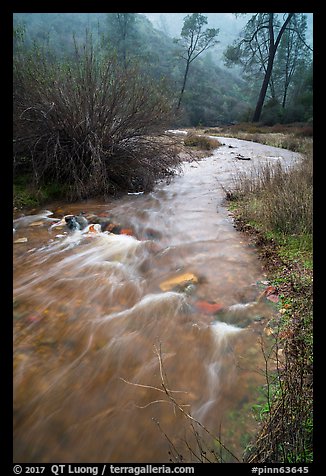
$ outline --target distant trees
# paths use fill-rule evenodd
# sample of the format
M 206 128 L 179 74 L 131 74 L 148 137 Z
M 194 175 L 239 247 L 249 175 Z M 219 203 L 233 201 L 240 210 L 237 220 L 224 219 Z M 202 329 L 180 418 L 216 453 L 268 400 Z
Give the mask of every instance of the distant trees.
M 297 13 L 292 18 L 281 39 L 277 52 L 272 76 L 277 86 L 279 102 L 284 110 L 287 103 L 288 95 L 291 89 L 291 85 L 297 80 L 297 73 L 302 74 L 304 69 L 310 61 L 310 47 L 306 45 L 305 38 L 305 33 L 307 29 L 307 19 L 305 15 L 301 13 Z
M 123 64 L 125 68 L 127 66 L 128 52 L 132 48 L 132 44 L 135 39 L 137 35 L 136 22 L 136 13 L 109 13 L 107 17 L 108 37 L 110 43 L 115 47 L 122 58 Z
M 205 14 L 188 14 L 184 19 L 180 37 L 174 40 L 155 28 L 145 15 L 136 13 L 60 14 L 19 13 L 14 15 L 14 25 L 16 29 L 14 40 L 14 51 L 15 57 L 22 46 L 19 42 L 21 35 L 25 37 L 24 48 L 32 49 L 35 41 L 41 48 L 46 58 L 54 62 L 59 58 L 63 61 L 68 55 L 73 61 L 76 45 L 81 49 L 85 39 L 85 29 L 89 32 L 93 42 L 99 46 L 102 55 L 115 55 L 120 68 L 126 70 L 133 65 L 147 79 L 160 86 L 162 77 L 168 90 L 169 101 L 174 103 L 174 124 L 178 126 L 214 125 L 231 121 L 252 120 L 253 113 L 268 65 L 269 49 L 269 14 L 250 14 L 249 30 L 245 27 L 244 34 L 235 44 L 228 48 L 227 56 L 230 65 L 239 64 L 243 72 L 230 72 L 220 67 L 212 47 L 224 32 L 208 28 Z M 312 117 L 312 60 L 309 48 L 305 44 L 306 14 L 294 13 L 284 30 L 277 48 L 262 110 L 260 121 L 265 122 L 304 121 Z M 274 44 L 288 14 L 275 14 L 273 18 Z M 163 16 L 161 23 L 164 30 Z
M 175 40 L 175 42 L 179 44 L 181 48 L 179 52 L 180 57 L 186 61 L 186 63 L 182 85 L 177 106 L 178 110 L 180 107 L 188 76 L 190 65 L 200 54 L 217 43 L 217 36 L 220 30 L 212 28 L 208 28 L 204 31 L 204 27 L 207 23 L 207 17 L 206 17 L 200 13 L 194 13 L 185 17 L 183 27 L 181 33 L 181 38 Z
M 252 121 L 257 123 L 260 119 L 268 87 L 270 88 L 271 96 L 275 103 L 282 89 L 282 98 L 281 103 L 285 108 L 288 90 L 296 69 L 299 64 L 299 60 L 303 59 L 302 49 L 308 48 L 305 42 L 306 21 L 303 14 L 291 13 L 284 14 L 266 13 L 257 13 L 251 16 L 244 29 L 242 37 L 226 49 L 225 56 L 227 65 L 237 64 L 241 65 L 246 73 L 259 74 L 262 78 L 260 89 L 253 116 Z

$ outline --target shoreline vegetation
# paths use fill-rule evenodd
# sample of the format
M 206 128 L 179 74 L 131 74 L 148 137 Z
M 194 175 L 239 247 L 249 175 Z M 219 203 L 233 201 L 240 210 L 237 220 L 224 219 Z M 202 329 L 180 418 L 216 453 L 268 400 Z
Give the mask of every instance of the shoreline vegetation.
M 313 462 L 312 430 L 312 408 L 313 324 L 312 314 L 313 310 L 312 209 L 312 125 L 300 124 L 267 126 L 245 123 L 224 127 L 187 129 L 187 136 L 170 137 L 166 134 L 160 137 L 161 144 L 167 141 L 173 144 L 177 165 L 185 160 L 198 160 L 210 155 L 210 151 L 218 145 L 211 136 L 223 136 L 255 141 L 273 146 L 285 148 L 302 153 L 302 161 L 288 171 L 279 166 L 272 170 L 265 168 L 257 178 L 236 176 L 231 190 L 225 190 L 227 205 L 233 215 L 236 229 L 248 235 L 255 246 L 269 279 L 270 284 L 276 288 L 280 299 L 277 318 L 269 324 L 273 343 L 269 349 L 262 349 L 266 363 L 266 380 L 262 400 L 255 405 L 258 430 L 255 439 L 247 447 L 242 457 L 244 462 L 253 463 L 271 462 L 296 463 Z M 14 210 L 30 209 L 55 199 L 62 199 L 60 187 L 54 184 L 39 188 L 31 187 L 28 175 L 19 175 L 15 177 L 14 192 Z

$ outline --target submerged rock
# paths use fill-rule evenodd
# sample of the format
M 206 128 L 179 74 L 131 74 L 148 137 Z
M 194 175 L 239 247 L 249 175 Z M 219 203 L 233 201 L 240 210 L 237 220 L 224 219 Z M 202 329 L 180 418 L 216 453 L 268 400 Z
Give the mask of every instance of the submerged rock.
M 23 238 L 19 238 L 14 241 L 15 244 L 22 243 L 26 243 L 28 241 L 27 237 L 21 237 Z
M 190 284 L 194 284 L 198 283 L 198 278 L 192 273 L 186 273 L 179 275 L 161 282 L 159 286 L 162 291 L 169 291 L 178 288 L 183 288 L 189 285 Z
M 194 303 L 194 307 L 199 311 L 205 314 L 209 314 L 210 315 L 215 314 L 222 310 L 223 308 L 223 304 L 214 302 L 205 301 L 201 300 Z
M 74 230 L 81 230 L 87 227 L 88 225 L 88 221 L 84 216 L 80 215 L 76 216 L 77 215 L 66 215 L 64 218 L 67 225 L 69 229 Z

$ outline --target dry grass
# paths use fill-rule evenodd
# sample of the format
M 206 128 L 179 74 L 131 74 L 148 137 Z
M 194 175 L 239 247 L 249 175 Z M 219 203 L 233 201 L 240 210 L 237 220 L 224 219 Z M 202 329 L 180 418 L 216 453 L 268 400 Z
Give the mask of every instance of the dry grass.
M 195 147 L 201 150 L 206 150 L 208 151 L 216 148 L 221 146 L 221 143 L 216 139 L 214 139 L 190 132 L 191 133 L 188 133 L 184 140 L 184 144 L 189 147 Z
M 264 126 L 259 124 L 249 123 L 240 123 L 234 125 L 216 128 L 209 128 L 204 130 L 203 133 L 213 135 L 238 138 L 239 139 L 251 141 L 299 152 L 306 152 L 307 148 L 311 148 L 312 144 L 313 130 L 313 125 L 303 123 L 283 124 L 276 124 L 272 126 Z
M 250 175 L 240 175 L 234 178 L 234 183 L 232 191 L 228 191 L 228 198 L 235 199 L 243 198 L 242 207 L 242 213 L 244 220 L 251 222 L 258 223 L 261 229 L 265 231 L 272 230 L 276 232 L 287 234 L 307 234 L 312 233 L 313 221 L 313 172 L 311 155 L 307 155 L 294 167 L 286 168 L 279 163 L 272 165 L 268 163 L 252 171 Z
M 312 273 L 299 266 L 283 262 L 283 270 L 279 276 L 279 289 L 281 296 L 281 314 L 268 324 L 273 331 L 269 348 L 262 347 L 263 354 L 265 359 L 265 372 L 266 380 L 265 393 L 266 403 L 264 408 L 260 408 L 261 416 L 260 426 L 254 443 L 248 448 L 244 457 L 244 461 L 250 463 L 282 462 L 295 463 L 312 462 L 313 456 L 312 452 L 313 444 L 312 440 L 313 392 L 312 382 L 313 378 L 313 346 L 312 337 L 313 329 L 312 312 Z

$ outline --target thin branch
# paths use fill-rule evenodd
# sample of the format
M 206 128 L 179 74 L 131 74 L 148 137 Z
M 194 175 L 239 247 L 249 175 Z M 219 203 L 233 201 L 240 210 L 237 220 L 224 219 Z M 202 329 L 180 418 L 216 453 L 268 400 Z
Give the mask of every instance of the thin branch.
M 191 414 L 184 410 L 183 406 L 188 406 L 190 405 L 181 404 L 173 397 L 172 393 L 186 393 L 188 392 L 176 391 L 168 389 L 164 375 L 165 373 L 162 360 L 161 342 L 158 349 L 156 345 L 154 345 L 154 351 L 158 359 L 159 364 L 159 368 L 161 383 L 163 390 L 157 387 L 149 385 L 137 384 L 126 380 L 121 378 L 125 383 L 137 386 L 137 387 L 153 389 L 166 394 L 169 400 L 186 418 L 190 423 L 193 429 L 193 423 L 197 424 L 200 428 L 204 430 L 212 439 L 217 441 L 222 448 L 234 459 L 239 462 L 238 457 L 228 448 L 222 443 L 220 439 L 211 433 L 201 422 L 194 418 Z M 149 403 L 161 403 L 160 399 Z

